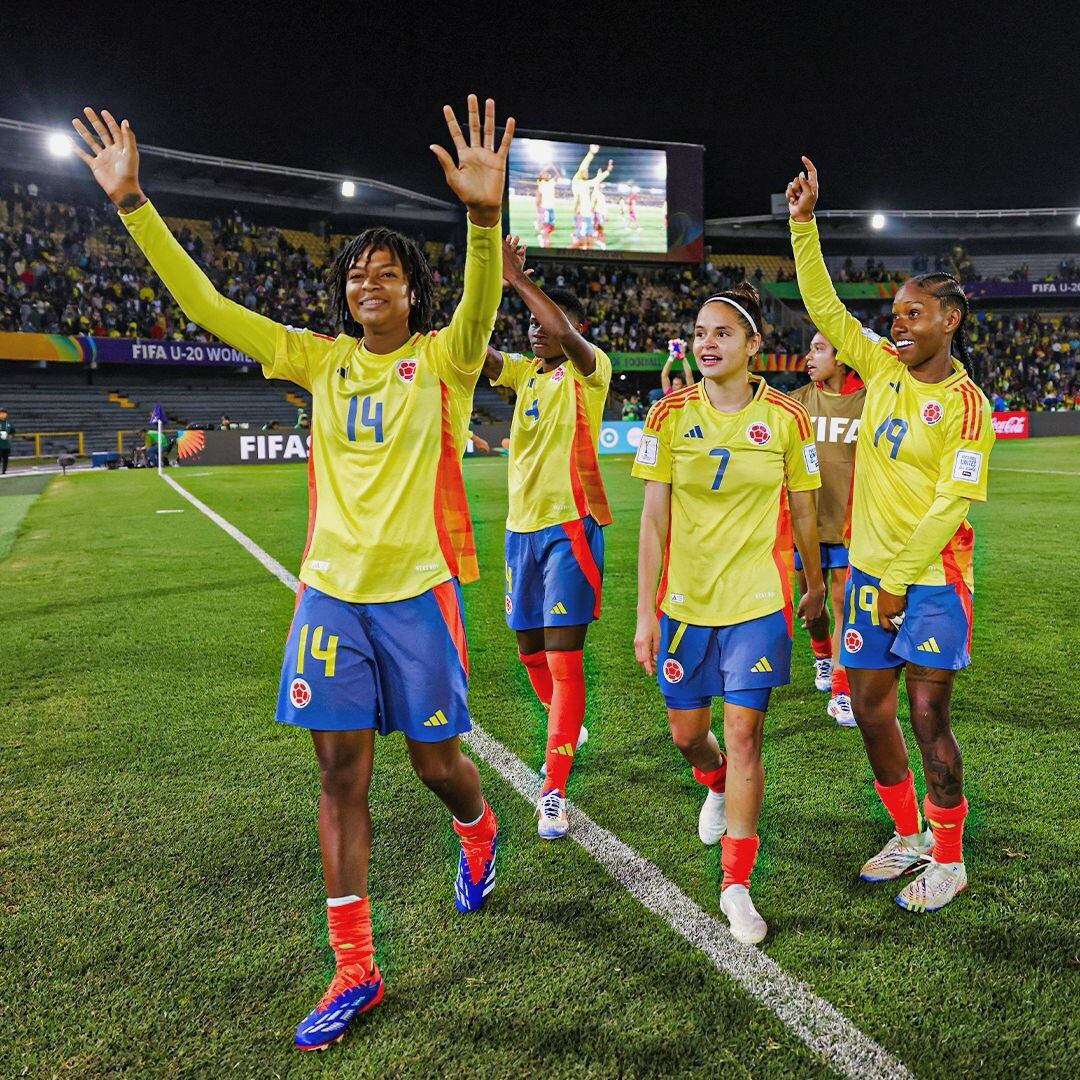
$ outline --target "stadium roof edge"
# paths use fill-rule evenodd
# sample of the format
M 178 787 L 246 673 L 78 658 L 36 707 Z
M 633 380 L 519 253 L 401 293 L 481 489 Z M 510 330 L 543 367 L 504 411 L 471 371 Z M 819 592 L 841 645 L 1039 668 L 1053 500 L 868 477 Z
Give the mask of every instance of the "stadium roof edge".
M 265 176 L 324 182 L 340 186 L 345 181 L 388 195 L 395 196 L 435 210 L 457 213 L 457 208 L 454 204 L 426 194 L 370 178 L 320 170 L 307 169 L 203 154 L 140 143 L 139 148 L 141 154 L 159 157 L 170 161 L 206 167 L 242 171 Z M 0 129 L 45 137 L 57 133 L 58 129 L 41 124 L 0 117 Z

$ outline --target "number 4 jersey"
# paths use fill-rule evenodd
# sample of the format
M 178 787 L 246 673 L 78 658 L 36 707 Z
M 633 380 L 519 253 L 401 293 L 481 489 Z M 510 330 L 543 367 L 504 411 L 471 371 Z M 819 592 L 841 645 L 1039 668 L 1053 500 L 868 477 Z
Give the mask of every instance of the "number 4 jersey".
M 727 626 L 789 608 L 791 595 L 784 550 L 787 541 L 782 506 L 784 491 L 818 490 L 820 481 L 814 434 L 807 409 L 768 386 L 760 376 L 749 376 L 754 393 L 750 403 L 737 413 L 720 412 L 708 401 L 703 380 L 656 403 L 649 412 L 633 468 L 633 476 L 671 485 L 670 529 L 658 595 L 659 609 L 677 621 L 706 626 Z

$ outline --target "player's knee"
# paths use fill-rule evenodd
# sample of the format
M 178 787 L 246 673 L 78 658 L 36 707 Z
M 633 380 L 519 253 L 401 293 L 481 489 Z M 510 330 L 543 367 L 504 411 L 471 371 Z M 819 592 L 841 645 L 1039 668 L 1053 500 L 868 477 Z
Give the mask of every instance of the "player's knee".
M 447 786 L 451 781 L 454 774 L 456 763 L 452 758 L 444 756 L 425 756 L 413 760 L 414 771 L 422 783 L 430 789 L 437 791 Z
M 762 724 L 753 722 L 734 723 L 725 723 L 724 741 L 726 753 L 730 759 L 737 763 L 752 764 L 760 759 L 762 743 Z
M 352 800 L 365 798 L 367 793 L 367 781 L 356 755 L 329 755 L 320 760 L 320 786 L 323 794 L 336 799 Z
M 673 724 L 671 730 L 673 741 L 676 747 L 684 756 L 692 754 L 706 743 L 708 739 L 709 730 L 700 731 L 677 726 Z

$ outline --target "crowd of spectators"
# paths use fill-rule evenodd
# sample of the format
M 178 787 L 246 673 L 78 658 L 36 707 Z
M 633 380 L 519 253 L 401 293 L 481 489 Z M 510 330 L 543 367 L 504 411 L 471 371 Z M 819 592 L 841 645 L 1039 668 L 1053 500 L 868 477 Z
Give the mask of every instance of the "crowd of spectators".
M 1058 410 L 1080 407 L 1080 314 L 1050 317 L 1029 313 L 1009 315 L 996 312 L 978 312 L 972 334 L 971 373 L 997 409 Z
M 0 330 L 206 340 L 206 334 L 183 316 L 147 265 L 110 206 L 64 205 L 38 198 L 28 189 L 13 187 L 3 199 L 0 227 Z M 685 266 L 543 262 L 536 270 L 538 284 L 569 288 L 585 299 L 590 334 L 610 352 L 665 352 L 670 338 L 691 339 L 694 319 L 703 292 L 714 292 L 747 278 L 760 288 L 765 284 L 760 269 L 747 275 L 746 266 L 706 262 L 703 273 Z M 254 224 L 236 212 L 210 221 L 207 228 L 178 228 L 177 240 L 203 266 L 219 291 L 238 303 L 289 324 L 325 331 L 331 328 L 323 266 L 318 258 L 292 243 L 279 229 Z M 1076 400 L 1080 318 L 998 314 L 979 313 L 972 361 L 973 375 L 986 390 L 1011 406 L 1030 408 L 1071 407 Z M 452 244 L 427 244 L 439 300 L 436 324 L 447 322 L 461 293 L 463 259 Z M 512 347 L 526 345 L 527 310 L 513 292 L 507 294 L 495 333 L 496 342 Z M 911 270 L 945 269 L 962 277 L 978 276 L 968 252 L 959 246 L 936 258 L 916 257 Z M 842 281 L 891 281 L 904 277 L 873 258 L 858 265 L 849 257 L 837 272 Z M 802 350 L 802 327 L 766 327 L 765 352 L 788 353 Z M 878 332 L 887 333 L 887 318 L 880 311 L 861 314 Z M 1061 260 L 1059 277 L 1080 279 L 1078 260 Z M 1027 267 L 1020 266 L 1013 275 L 1026 279 Z

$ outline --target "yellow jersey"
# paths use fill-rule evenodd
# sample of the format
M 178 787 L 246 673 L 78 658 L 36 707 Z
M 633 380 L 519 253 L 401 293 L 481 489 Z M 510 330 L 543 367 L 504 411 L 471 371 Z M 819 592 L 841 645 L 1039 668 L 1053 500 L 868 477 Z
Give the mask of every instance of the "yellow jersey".
M 491 385 L 510 387 L 517 395 L 510 436 L 509 463 L 509 509 L 506 528 L 518 532 L 531 532 L 591 515 L 602 527 L 610 524 L 612 519 L 598 465 L 597 445 L 612 369 L 608 355 L 593 345 L 597 365 L 591 375 L 583 375 L 569 359 L 549 372 L 540 372 L 538 360 L 515 353 L 502 353 L 502 371 Z
M 892 561 L 904 552 L 914 532 L 939 494 L 984 502 L 987 497 L 988 459 L 995 440 L 988 401 L 955 358 L 951 375 L 939 384 L 917 381 L 900 360 L 892 343 L 869 330 L 848 312 L 836 294 L 821 252 L 816 221 L 790 222 L 799 289 L 811 319 L 867 385 L 856 456 L 849 556 L 852 565 L 873 576 L 884 577 Z M 971 562 L 974 534 L 965 517 L 947 545 L 931 559 L 923 572 L 910 585 L 945 585 L 963 580 L 970 589 L 974 586 Z
M 120 218 L 180 306 L 194 322 L 259 361 L 266 377 L 290 380 L 311 392 L 313 402 L 311 436 L 314 483 L 314 521 L 299 580 L 341 600 L 369 603 L 410 599 L 455 576 L 465 583 L 479 576 L 460 462 L 467 438 L 473 393 L 501 297 L 500 227 L 483 228 L 469 222 L 463 297 L 446 329 L 415 335 L 389 355 L 371 353 L 360 340 L 344 334 L 331 337 L 279 324 L 221 296 L 173 237 L 153 206 L 149 202 Z
M 811 491 L 821 487 L 812 422 L 805 408 L 769 386 L 760 376 L 750 375 L 753 398 L 740 412 L 727 413 L 717 410 L 707 399 L 704 380 L 657 401 L 648 414 L 632 471 L 635 477 L 670 484 L 670 527 L 658 594 L 658 608 L 676 620 L 702 626 L 729 626 L 783 610 L 790 616 L 791 588 L 784 550 L 789 543 L 785 491 Z

